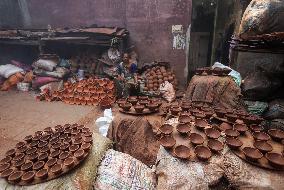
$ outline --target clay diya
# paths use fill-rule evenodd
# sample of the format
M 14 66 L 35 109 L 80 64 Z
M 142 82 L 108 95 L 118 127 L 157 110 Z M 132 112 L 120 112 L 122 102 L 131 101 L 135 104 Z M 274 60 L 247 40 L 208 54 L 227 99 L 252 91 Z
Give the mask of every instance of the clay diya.
M 60 143 L 56 143 L 52 145 L 51 148 L 55 150 L 60 149 L 60 147 L 63 145 Z
M 206 114 L 205 116 L 204 112 L 194 112 L 193 115 L 194 116 L 198 119 L 202 119 L 206 118 Z
M 40 148 L 44 147 L 48 145 L 48 142 L 47 141 L 43 141 L 38 144 L 38 148 Z
M 202 119 L 195 119 L 195 126 L 196 128 L 201 130 L 205 129 L 208 125 L 208 122 L 206 120 Z
M 202 161 L 207 161 L 210 157 L 211 159 L 212 154 L 210 150 L 210 149 L 205 146 L 196 146 L 194 151 L 196 155 L 197 158 Z
M 32 141 L 30 144 L 31 147 L 36 147 L 39 143 L 39 141 Z
M 150 103 L 149 102 L 148 100 L 143 100 L 139 101 L 139 104 L 145 106 L 146 106 Z
M 192 118 L 188 115 L 180 115 L 178 119 L 180 123 L 190 123 L 192 120 Z
M 270 129 L 269 131 L 268 129 L 268 134 L 270 135 L 272 139 L 278 142 L 280 142 L 283 138 L 284 140 L 284 131 L 283 131 L 279 129 Z
M 17 168 L 21 168 L 21 166 L 25 163 L 25 159 L 24 158 L 20 160 L 19 160 L 15 162 L 14 162 L 13 166 Z
M 232 125 L 228 124 L 230 123 L 223 122 L 219 127 L 218 125 L 218 129 L 222 131 L 224 131 L 228 129 L 232 129 L 233 128 Z
M 43 168 L 45 164 L 45 162 L 43 161 L 39 161 L 35 163 L 34 162 L 33 169 L 34 170 L 36 170 L 37 171 Z
M 268 161 L 270 165 L 276 168 L 284 168 L 284 159 L 282 155 L 277 153 L 267 153 L 265 156 Z
M 250 129 L 254 132 L 260 132 L 264 130 L 264 127 L 260 125 L 255 124 L 251 124 L 250 127 Z
M 253 145 L 254 145 L 255 149 L 256 148 L 264 154 L 268 152 L 270 152 L 274 149 L 273 148 L 270 144 L 265 141 L 255 141 Z
M 124 110 L 122 111 L 126 111 L 126 112 L 130 110 L 131 106 L 131 104 L 129 103 L 123 103 L 125 104 L 121 104 L 120 107 Z
M 26 156 L 25 155 L 24 153 L 20 153 L 16 155 L 12 160 L 13 161 L 17 161 L 22 159 Z
M 270 140 L 270 136 L 267 134 L 263 132 L 255 132 L 252 134 L 255 140 L 262 141 L 266 141 Z
M 206 130 L 205 128 L 205 133 L 208 138 L 214 139 L 218 139 L 220 137 L 221 133 L 217 130 L 213 128 L 207 128 Z
M 76 145 L 81 145 L 83 141 L 82 138 L 78 138 L 74 140 L 73 144 Z
M 78 159 L 79 160 L 80 160 L 84 157 L 84 153 L 85 153 L 83 149 L 81 149 L 77 150 L 74 154 L 74 157 Z
M 190 136 L 190 140 L 193 145 L 200 145 L 204 143 L 204 138 L 200 135 L 196 133 L 191 133 Z
M 86 151 L 90 150 L 91 146 L 91 143 L 83 143 L 81 146 L 82 149 Z
M 181 108 L 179 107 L 172 107 L 171 110 L 171 114 L 173 115 L 177 115 L 181 112 Z
M 24 140 L 25 141 L 28 143 L 30 143 L 31 142 L 33 137 L 31 136 L 33 135 L 29 135 L 25 137 Z
M 66 158 L 63 163 L 66 167 L 70 168 L 74 165 L 75 161 L 73 157 L 68 157 L 70 158 Z
M 34 153 L 30 154 L 26 156 L 26 160 L 35 161 L 38 159 L 38 154 L 37 153 Z
M 11 169 L 7 169 L 0 174 L 1 177 L 4 178 L 8 178 L 14 171 L 14 170 L 10 168 Z
M 10 156 L 13 157 L 15 155 L 16 151 L 15 149 L 12 149 L 8 150 L 5 154 L 6 156 Z
M 32 169 L 33 167 L 33 162 L 29 161 L 30 162 L 27 162 L 21 166 L 21 170 L 24 171 L 28 171 Z
M 68 144 L 63 144 L 62 146 L 61 144 L 60 150 L 67 150 L 68 149 L 70 145 Z
M 64 160 L 68 157 L 70 156 L 69 152 L 63 152 L 59 155 L 59 159 Z
M 166 136 L 162 136 L 160 139 L 160 142 L 163 147 L 167 149 L 171 148 L 176 144 L 176 140 L 170 135 L 164 135 Z
M 214 114 L 214 112 L 212 111 L 204 111 L 204 113 L 207 119 L 210 119 Z
M 144 109 L 145 109 L 144 105 L 135 105 L 134 108 L 137 113 L 143 113 Z
M 214 139 L 210 139 L 208 142 L 208 144 L 207 144 L 211 151 L 216 152 L 221 152 L 219 151 L 223 150 L 224 144 L 218 140 Z
M 46 152 L 39 154 L 38 159 L 40 161 L 47 161 L 48 157 L 48 153 Z
M 178 158 L 183 159 L 188 159 L 190 156 L 190 148 L 186 146 L 182 145 L 178 145 L 180 146 L 176 146 L 174 149 L 174 153 Z
M 55 164 L 55 165 L 51 167 L 50 171 L 54 174 L 57 175 L 61 173 L 62 172 L 62 168 L 61 164 Z
M 154 103 L 150 103 L 152 104 L 147 104 L 147 108 L 152 112 L 156 111 L 158 108 L 159 107 L 158 104 Z
M 191 107 L 191 105 L 187 103 L 182 103 L 184 104 L 180 104 L 182 105 L 180 106 L 183 112 L 184 111 L 189 111 Z
M 92 143 L 93 139 L 92 137 L 85 137 L 83 141 L 86 143 Z
M 27 155 L 32 154 L 36 152 L 37 152 L 37 148 L 34 147 L 32 148 L 27 149 L 26 153 Z
M 69 148 L 70 151 L 73 152 L 77 151 L 80 147 L 79 145 L 71 145 Z
M 50 155 L 52 158 L 57 158 L 61 152 L 60 150 L 55 150 L 51 152 Z
M 57 159 L 56 158 L 53 158 L 49 159 L 46 163 L 47 167 L 51 167 L 57 163 Z
M 0 159 L 0 164 L 6 163 L 10 163 L 12 159 L 12 157 L 8 156 L 6 156 L 6 157 L 1 160 Z
M 241 134 L 237 131 L 232 129 L 228 129 L 223 132 L 225 133 L 227 137 L 237 137 Z
M 21 171 L 17 171 L 13 172 L 8 178 L 8 182 L 9 181 L 12 183 L 16 183 L 20 181 L 23 174 L 23 172 Z
M 159 131 L 163 134 L 168 135 L 172 133 L 173 131 L 173 126 L 168 124 L 166 124 L 162 125 L 159 129 Z
M 217 117 L 221 118 L 225 118 L 224 117 L 227 112 L 225 110 L 217 109 L 216 108 L 215 112 L 217 116 Z
M 238 116 L 234 114 L 226 114 L 226 117 L 228 121 L 234 123 L 238 118 Z
M 26 172 L 22 175 L 21 180 L 26 183 L 29 183 L 33 181 L 35 176 L 35 172 L 33 171 L 30 171 Z
M 226 139 L 226 143 L 228 146 L 230 148 L 235 150 L 241 147 L 243 144 L 238 138 L 228 137 Z
M 18 142 L 16 145 L 17 150 L 18 149 L 26 145 L 25 144 L 24 142 Z
M 8 169 L 11 165 L 8 163 L 3 163 L 5 164 L 1 164 L 0 167 L 0 172 L 4 172 L 3 171 Z
M 147 96 L 139 96 L 138 99 L 141 100 L 148 100 L 150 98 Z
M 138 101 L 139 100 L 132 98 L 134 99 L 128 99 L 128 102 L 132 104 L 132 105 L 136 105 Z
M 44 134 L 46 135 L 43 135 L 40 139 L 40 141 L 45 142 L 49 140 L 50 139 L 50 135 Z
M 233 129 L 237 131 L 242 135 L 246 134 L 245 133 L 248 129 L 247 125 L 245 124 L 234 124 L 233 128 L 235 128 Z
M 176 129 L 179 133 L 183 135 L 188 134 L 191 130 L 190 126 L 188 125 L 190 124 L 184 123 L 179 123 L 176 128 Z
M 244 147 L 243 150 L 243 152 L 247 160 L 254 162 L 255 162 L 262 158 L 263 156 L 263 155 L 258 149 L 250 147 Z

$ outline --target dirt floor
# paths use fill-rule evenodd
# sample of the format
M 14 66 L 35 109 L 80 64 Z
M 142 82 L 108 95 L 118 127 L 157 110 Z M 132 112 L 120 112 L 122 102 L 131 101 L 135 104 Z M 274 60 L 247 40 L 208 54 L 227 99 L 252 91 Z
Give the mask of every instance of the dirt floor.
M 42 130 L 47 127 L 53 127 L 59 124 L 73 123 L 77 123 L 84 124 L 89 127 L 95 129 L 95 120 L 102 114 L 99 108 L 92 106 L 84 106 L 68 105 L 61 102 L 44 102 L 36 101 L 33 94 L 20 92 L 16 91 L 11 91 L 7 92 L 0 92 L 0 159 L 2 158 L 6 151 L 14 147 L 16 143 L 22 140 L 26 136 L 32 134 L 38 130 Z

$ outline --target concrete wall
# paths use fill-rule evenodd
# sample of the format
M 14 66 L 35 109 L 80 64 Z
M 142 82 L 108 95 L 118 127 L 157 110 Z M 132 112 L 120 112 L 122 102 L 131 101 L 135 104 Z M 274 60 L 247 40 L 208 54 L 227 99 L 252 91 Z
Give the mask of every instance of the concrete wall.
M 13 0 L 15 10 L 20 9 L 22 16 L 20 25 L 11 18 L 11 25 L 29 28 L 46 28 L 49 23 L 53 27 L 71 27 L 88 26 L 94 24 L 101 26 L 116 26 L 128 28 L 131 38 L 130 45 L 135 45 L 140 59 L 140 63 L 145 63 L 155 61 L 153 60 L 169 61 L 172 65 L 182 86 L 186 85 L 187 70 L 185 72 L 186 62 L 186 48 L 178 49 L 173 49 L 173 42 L 172 25 L 183 25 L 182 36 L 186 36 L 186 33 L 191 21 L 191 0 L 83 0 L 30 0 Z M 0 15 L 5 14 L 4 10 Z M 0 22 L 0 27 L 4 25 Z M 9 1 L 5 0 L 7 5 Z M 8 25 L 6 20 L 5 26 Z

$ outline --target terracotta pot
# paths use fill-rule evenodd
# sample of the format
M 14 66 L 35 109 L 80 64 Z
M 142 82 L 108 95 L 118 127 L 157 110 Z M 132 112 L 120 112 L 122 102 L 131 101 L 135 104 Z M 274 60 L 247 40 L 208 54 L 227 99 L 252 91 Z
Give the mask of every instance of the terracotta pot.
M 168 135 L 172 133 L 173 131 L 173 126 L 168 124 L 166 124 L 162 125 L 159 129 L 159 131 L 163 134 Z
M 235 128 L 233 129 L 237 131 L 242 135 L 246 134 L 245 133 L 248 129 L 247 125 L 245 124 L 234 124 L 233 128 Z
M 233 128 L 231 124 L 224 122 L 219 126 L 218 125 L 218 129 L 222 131 L 224 131 L 228 129 L 232 129 Z
M 204 143 L 204 138 L 200 135 L 196 133 L 191 133 L 190 138 L 191 143 L 194 145 L 200 145 Z
M 250 129 L 254 132 L 260 132 L 264 130 L 264 127 L 260 125 L 255 124 L 251 124 L 253 125 L 250 125 Z
M 189 124 L 183 123 L 179 123 L 176 128 L 179 133 L 183 135 L 188 134 L 191 130 L 191 126 L 190 128 Z
M 232 129 L 227 129 L 223 132 L 226 134 L 226 137 L 234 137 L 235 138 L 239 136 L 241 134 L 237 131 Z
M 235 122 L 238 118 L 238 116 L 234 114 L 226 114 L 226 117 L 229 122 Z
M 172 136 L 166 135 L 162 137 L 161 136 L 160 141 L 161 145 L 165 148 L 168 149 L 172 148 L 176 143 L 176 141 Z
M 241 147 L 243 144 L 238 138 L 228 137 L 226 139 L 226 143 L 229 147 L 229 148 L 233 149 L 237 149 Z
M 267 134 L 263 132 L 255 132 L 252 134 L 255 140 L 266 141 L 270 140 L 270 136 Z
M 135 111 L 138 113 L 143 113 L 143 112 L 145 108 L 145 106 L 141 105 L 137 105 L 135 106 L 134 107 Z
M 197 158 L 202 161 L 207 161 L 210 157 L 211 159 L 212 154 L 210 150 L 210 149 L 205 146 L 196 146 L 195 150 L 194 151 L 196 155 Z
M 48 153 L 46 152 L 39 154 L 38 159 L 40 161 L 47 161 L 48 157 Z M 47 146 L 47 148 L 48 148 L 48 147 Z
M 190 123 L 192 120 L 191 116 L 187 115 L 180 115 L 178 119 L 180 123 Z
M 131 104 L 127 103 L 123 103 L 125 104 L 121 104 L 120 107 L 125 111 L 129 111 L 131 107 Z
M 218 139 L 221 135 L 221 133 L 217 130 L 213 128 L 207 128 L 206 130 L 205 128 L 205 133 L 208 138 L 214 139 Z
M 276 168 L 282 168 L 280 169 L 284 168 L 284 159 L 282 155 L 277 153 L 267 153 L 265 156 L 268 161 L 270 165 Z
M 171 114 L 176 116 L 177 115 L 181 112 L 181 108 L 177 107 L 173 107 L 172 109 L 171 107 Z
M 192 106 L 188 103 L 182 103 L 184 104 L 180 104 L 182 105 L 180 106 L 183 111 L 189 111 L 191 107 Z
M 268 133 L 274 141 L 280 142 L 283 138 L 284 140 L 284 131 L 283 131 L 279 129 L 272 129 L 268 130 Z
M 20 181 L 23 174 L 23 172 L 21 171 L 17 171 L 13 172 L 8 178 L 8 182 L 9 181 L 13 183 L 16 183 Z
M 178 145 L 180 146 L 176 146 L 174 149 L 174 153 L 178 158 L 183 159 L 188 159 L 190 156 L 190 148 L 186 146 L 182 145 Z
M 274 149 L 273 148 L 270 144 L 265 141 L 255 141 L 254 143 L 254 147 L 256 148 L 264 154 L 268 152 L 270 152 Z
M 211 151 L 216 152 L 216 153 L 222 151 L 224 147 L 224 144 L 221 142 L 215 139 L 210 139 L 208 142 L 208 147 L 209 147 Z
M 148 105 L 147 103 L 147 108 L 151 111 L 153 112 L 157 110 L 159 108 L 158 104 L 154 103 L 149 103 Z
M 148 100 L 150 98 L 147 96 L 139 96 L 138 99 L 141 100 Z
M 21 153 L 25 153 L 28 148 L 27 146 L 24 146 L 20 148 L 17 150 Z
M 55 150 L 50 153 L 50 157 L 54 158 L 58 158 L 59 154 L 60 156 L 61 151 L 59 150 Z
M 262 158 L 263 156 L 263 155 L 258 149 L 250 147 L 244 147 L 243 150 L 243 152 L 247 160 L 254 162 L 255 162 Z
M 215 112 L 217 116 L 217 117 L 221 118 L 225 118 L 224 117 L 227 112 L 224 110 L 217 110 L 219 109 L 215 110 Z
M 30 154 L 26 156 L 26 160 L 29 160 L 34 162 L 35 161 L 38 159 L 38 154 L 37 153 L 34 153 Z
M 33 137 L 31 136 L 33 135 L 29 135 L 25 137 L 24 140 L 28 143 L 30 143 L 31 142 Z
M 206 120 L 202 119 L 196 119 L 195 122 L 195 126 L 196 128 L 201 130 L 206 129 L 204 128 L 208 126 L 208 122 Z

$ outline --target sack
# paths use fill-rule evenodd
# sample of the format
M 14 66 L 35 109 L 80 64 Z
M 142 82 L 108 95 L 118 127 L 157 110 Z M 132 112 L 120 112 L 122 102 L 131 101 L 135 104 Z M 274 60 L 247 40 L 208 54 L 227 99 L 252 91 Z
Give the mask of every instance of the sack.
M 8 78 L 12 75 L 14 75 L 14 74 L 19 72 L 23 72 L 24 70 L 18 67 L 11 64 L 8 64 L 4 65 L 0 65 L 0 76 L 2 76 L 6 78 Z
M 54 61 L 56 60 L 42 59 L 40 59 L 38 60 L 32 64 L 33 67 L 37 69 L 42 69 L 46 71 L 53 71 L 56 66 L 57 66 L 58 62 Z
M 112 112 L 112 110 L 110 109 L 105 109 L 104 112 L 104 116 L 97 119 L 95 123 L 97 128 L 99 129 L 99 133 L 104 136 L 106 137 L 107 135 L 108 129 L 113 119 Z
M 271 120 L 276 119 L 284 119 L 284 101 L 283 99 L 281 100 L 276 100 L 269 103 L 269 107 L 267 111 L 266 113 L 265 111 L 264 118 Z
M 23 69 L 24 71 L 28 71 L 32 70 L 32 69 L 31 65 L 28 65 L 15 60 L 11 60 L 11 64 L 18 67 Z
M 244 38 L 245 39 L 251 36 L 275 32 L 280 32 L 284 31 L 284 24 L 283 20 L 284 16 L 284 1 L 282 0 L 252 0 L 247 8 L 244 13 L 243 16 L 240 26 L 239 33 L 240 37 Z
M 57 67 L 55 71 L 51 72 L 42 70 L 43 69 L 35 69 L 34 72 L 36 75 L 44 77 L 50 77 L 59 78 L 61 79 L 68 75 L 71 72 L 67 69 L 62 67 Z
M 32 82 L 32 88 L 33 88 L 35 89 L 40 87 L 51 82 L 55 82 L 60 80 L 57 79 L 52 77 L 36 77 Z
M 1 88 L 1 91 L 6 91 L 8 90 L 17 84 L 17 83 L 22 81 L 23 79 L 23 75 L 21 73 L 17 73 L 13 75 L 8 78 L 3 84 Z
M 175 91 L 173 85 L 167 81 L 164 82 L 164 83 L 160 85 L 160 92 L 162 93 L 162 97 L 168 101 L 169 102 L 171 102 L 175 100 L 176 94 L 175 96 Z

